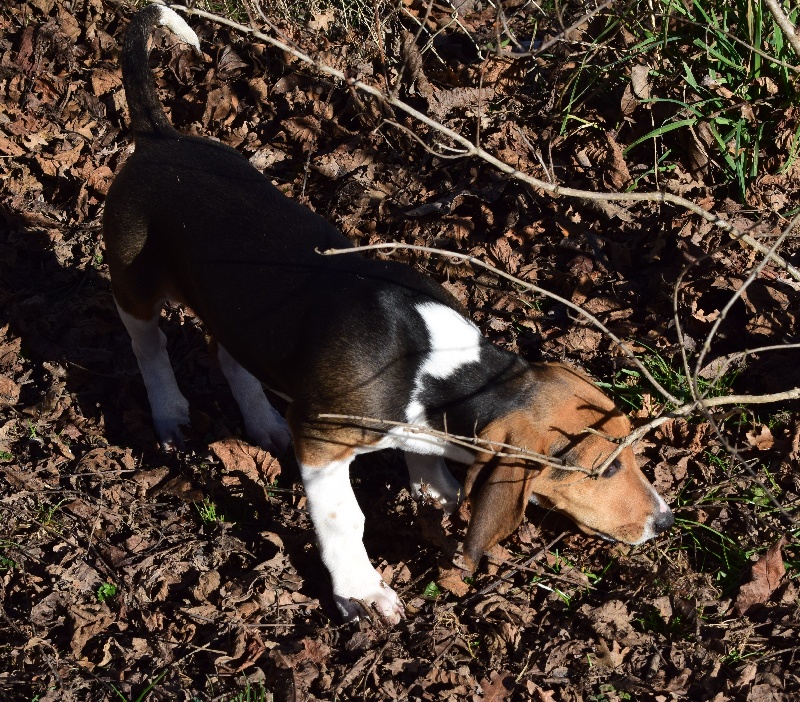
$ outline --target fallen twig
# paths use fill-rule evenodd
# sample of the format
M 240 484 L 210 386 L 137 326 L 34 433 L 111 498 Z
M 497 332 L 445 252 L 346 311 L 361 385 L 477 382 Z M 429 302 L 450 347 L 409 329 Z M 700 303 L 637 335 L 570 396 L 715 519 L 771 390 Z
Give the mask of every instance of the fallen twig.
M 567 187 L 541 180 L 519 170 L 501 160 L 466 138 L 404 102 L 397 97 L 354 78 L 346 76 L 344 72 L 320 62 L 302 51 L 253 28 L 206 11 L 178 4 L 168 4 L 171 8 L 189 15 L 201 17 L 232 28 L 244 34 L 250 35 L 293 56 L 324 74 L 337 78 L 346 84 L 404 112 L 449 138 L 463 147 L 465 156 L 475 156 L 515 179 L 550 193 L 588 200 L 667 203 L 684 208 L 712 223 L 736 239 L 766 255 L 769 249 L 752 236 L 740 230 L 729 221 L 704 209 L 699 204 L 667 192 L 633 193 L 587 191 Z M 768 255 L 773 263 L 786 271 L 791 277 L 800 282 L 800 272 L 776 253 Z

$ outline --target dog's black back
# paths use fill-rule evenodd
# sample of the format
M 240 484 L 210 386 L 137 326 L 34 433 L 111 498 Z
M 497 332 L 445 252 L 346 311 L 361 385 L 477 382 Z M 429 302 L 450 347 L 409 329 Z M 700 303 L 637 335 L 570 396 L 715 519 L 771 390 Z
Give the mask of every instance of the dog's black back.
M 206 322 L 211 332 L 241 364 L 272 387 L 291 396 L 299 384 L 316 383 L 324 396 L 323 375 L 358 372 L 351 385 L 357 393 L 376 377 L 389 375 L 396 387 L 409 387 L 411 363 L 398 363 L 398 356 L 426 354 L 426 338 L 419 336 L 420 320 L 411 302 L 436 301 L 458 309 L 455 299 L 428 277 L 403 264 L 366 259 L 358 254 L 323 256 L 321 250 L 351 247 L 347 239 L 324 219 L 280 192 L 237 151 L 216 141 L 181 135 L 170 125 L 157 98 L 153 77 L 147 64 L 147 38 L 159 19 L 157 5 L 138 13 L 131 23 L 123 52 L 123 75 L 136 147 L 109 190 L 104 215 L 104 233 L 115 296 L 122 309 L 146 319 L 165 297 L 185 302 Z M 321 344 L 328 367 L 315 372 Z M 342 330 L 351 335 L 347 344 L 341 343 Z M 396 415 L 383 406 L 380 416 Z M 370 329 L 364 329 L 364 319 L 372 320 Z M 252 281 L 260 281 L 255 292 Z

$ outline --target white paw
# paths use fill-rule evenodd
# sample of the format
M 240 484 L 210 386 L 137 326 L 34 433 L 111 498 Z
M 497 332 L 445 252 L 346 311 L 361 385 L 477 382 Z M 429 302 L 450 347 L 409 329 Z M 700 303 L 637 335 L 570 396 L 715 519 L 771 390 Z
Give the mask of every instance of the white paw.
M 184 436 L 182 428 L 190 425 L 189 403 L 182 397 L 168 406 L 159 408 L 159 413 L 153 415 L 153 421 L 157 437 L 162 448 L 168 451 L 182 449 L 184 445 Z
M 406 450 L 405 457 L 408 470 L 412 496 L 416 499 L 426 498 L 437 502 L 447 514 L 451 514 L 457 509 L 462 493 L 461 487 L 458 481 L 453 477 L 444 461 L 440 456 L 414 453 Z
M 334 598 L 341 612 L 345 621 L 356 621 L 362 617 L 372 618 L 376 616 L 389 625 L 396 625 L 405 615 L 404 606 L 396 593 L 378 577 L 376 585 L 345 594 L 334 592 Z
M 288 425 L 277 411 L 272 410 L 272 417 L 255 427 L 246 422 L 245 428 L 248 435 L 256 444 L 273 455 L 280 456 L 287 453 L 292 440 L 292 437 Z
M 445 489 L 437 489 L 427 483 L 423 482 L 421 484 L 411 484 L 411 493 L 413 498 L 417 500 L 425 499 L 434 501 L 439 504 L 444 512 L 449 515 L 453 513 L 457 509 L 460 502 L 461 488 L 457 482 L 453 486 L 441 486 Z

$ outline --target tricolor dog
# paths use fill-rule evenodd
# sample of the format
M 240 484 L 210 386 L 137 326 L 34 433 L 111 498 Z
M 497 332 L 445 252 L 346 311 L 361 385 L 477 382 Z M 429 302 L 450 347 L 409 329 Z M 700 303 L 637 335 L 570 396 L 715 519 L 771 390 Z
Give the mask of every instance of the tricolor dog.
M 600 476 L 470 450 L 447 442 L 442 436 L 397 427 L 387 432 L 366 428 L 357 422 L 319 417 L 331 414 L 378 418 L 520 447 L 590 470 L 602 462 L 629 431 L 629 422 L 584 375 L 562 364 L 532 364 L 487 342 L 446 291 L 425 275 L 401 263 L 367 259 L 359 254 L 324 256 L 317 252 L 351 246 L 344 236 L 325 220 L 284 195 L 235 150 L 215 141 L 181 135 L 170 125 L 159 103 L 148 63 L 148 39 L 155 26 L 164 25 L 199 52 L 198 38 L 181 17 L 163 6 L 152 5 L 139 12 L 129 25 L 122 55 L 123 76 L 136 148 L 110 187 L 105 207 L 104 234 L 114 296 L 144 379 L 159 440 L 166 446 L 181 444 L 181 426 L 189 423 L 188 403 L 177 386 L 158 323 L 164 300 L 188 303 L 218 342 L 220 363 L 242 413 L 247 434 L 262 447 L 280 453 L 293 443 L 323 561 L 330 574 L 336 603 L 348 620 L 371 612 L 394 624 L 403 616 L 403 603 L 372 567 L 362 542 L 364 519 L 349 482 L 349 465 L 356 455 L 389 447 L 404 449 L 413 491 L 431 493 L 447 509 L 455 508 L 461 489 L 445 467 L 444 456 L 469 465 L 464 495 L 471 503 L 471 518 L 464 546 L 464 561 L 474 569 L 484 552 L 518 527 L 529 501 L 567 513 L 585 532 L 635 545 L 650 539 L 674 523 L 670 509 L 639 470 L 629 447 Z M 261 383 L 289 400 L 286 422 L 267 400 Z

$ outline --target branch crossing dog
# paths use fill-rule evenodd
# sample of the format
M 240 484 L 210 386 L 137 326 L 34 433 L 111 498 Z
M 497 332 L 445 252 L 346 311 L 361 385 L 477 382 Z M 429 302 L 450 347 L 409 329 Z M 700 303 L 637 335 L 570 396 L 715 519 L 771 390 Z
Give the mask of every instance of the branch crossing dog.
M 471 503 L 471 518 L 463 548 L 463 563 L 474 570 L 485 551 L 517 529 L 529 501 L 567 514 L 588 534 L 638 545 L 673 525 L 673 514 L 637 466 L 629 447 L 599 476 L 470 450 L 438 435 L 397 427 L 382 432 L 351 421 L 320 418 L 328 414 L 379 418 L 520 447 L 590 470 L 601 463 L 630 431 L 629 422 L 591 381 L 575 369 L 556 363 L 533 364 L 488 342 L 447 292 L 427 276 L 402 263 L 368 259 L 358 254 L 323 256 L 318 251 L 351 247 L 347 239 L 327 221 L 284 195 L 235 150 L 215 141 L 180 134 L 165 117 L 148 64 L 148 40 L 155 27 L 163 25 L 200 54 L 199 38 L 179 15 L 164 6 L 152 5 L 138 12 L 128 27 L 121 59 L 135 148 L 107 194 L 103 227 L 113 294 L 144 380 L 158 439 L 165 448 L 182 445 L 182 427 L 189 424 L 189 406 L 175 380 L 158 320 L 165 300 L 185 303 L 198 315 L 219 344 L 219 361 L 243 416 L 246 433 L 255 443 L 278 455 L 294 446 L 322 559 L 331 577 L 334 599 L 346 620 L 373 613 L 392 624 L 404 617 L 403 603 L 372 567 L 362 541 L 364 518 L 349 481 L 349 466 L 356 455 L 390 447 L 404 450 L 413 493 L 432 495 L 445 509 L 454 510 L 462 493 Z M 268 402 L 262 383 L 290 401 L 285 420 Z M 445 466 L 444 457 L 469 465 L 463 491 Z

